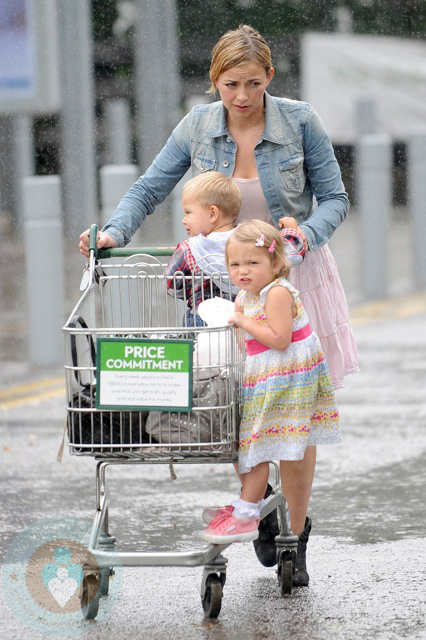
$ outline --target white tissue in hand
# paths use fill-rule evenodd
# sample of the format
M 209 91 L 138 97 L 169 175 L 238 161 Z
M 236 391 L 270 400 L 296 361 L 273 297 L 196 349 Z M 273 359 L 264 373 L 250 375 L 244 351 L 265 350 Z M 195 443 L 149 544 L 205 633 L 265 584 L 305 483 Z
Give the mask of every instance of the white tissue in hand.
M 234 302 L 220 297 L 213 297 L 213 298 L 205 300 L 199 304 L 198 311 L 199 315 L 208 326 L 218 327 L 227 325 L 229 317 L 235 313 L 235 307 Z

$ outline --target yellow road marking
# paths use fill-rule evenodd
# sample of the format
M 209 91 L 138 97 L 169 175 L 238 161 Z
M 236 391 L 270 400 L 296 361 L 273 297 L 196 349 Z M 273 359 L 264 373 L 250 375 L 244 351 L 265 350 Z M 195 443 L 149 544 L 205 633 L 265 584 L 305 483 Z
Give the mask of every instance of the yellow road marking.
M 65 394 L 65 386 L 61 386 L 63 387 L 41 393 L 38 393 L 34 395 L 21 397 L 14 400 L 4 401 L 6 402 L 0 402 L 0 410 L 7 410 L 29 405 L 39 403 L 51 398 L 58 397 Z
M 14 386 L 0 391 L 0 410 L 8 410 L 28 405 L 39 403 L 51 398 L 60 396 L 65 394 L 64 376 L 56 376 Z
M 421 302 L 407 306 L 406 308 L 402 308 L 395 312 L 398 317 L 405 317 L 420 314 L 426 312 L 426 301 L 422 303 Z
M 354 326 L 358 326 L 377 323 L 381 321 L 407 317 L 424 313 L 426 313 L 426 293 L 417 294 L 399 297 L 367 304 L 352 310 L 351 314 L 351 321 Z
M 64 384 L 64 376 L 57 376 L 59 377 L 48 378 L 8 388 L 0 391 L 0 398 L 7 398 L 16 396 L 36 390 L 42 388 L 42 389 L 51 386 L 55 386 L 59 384 Z

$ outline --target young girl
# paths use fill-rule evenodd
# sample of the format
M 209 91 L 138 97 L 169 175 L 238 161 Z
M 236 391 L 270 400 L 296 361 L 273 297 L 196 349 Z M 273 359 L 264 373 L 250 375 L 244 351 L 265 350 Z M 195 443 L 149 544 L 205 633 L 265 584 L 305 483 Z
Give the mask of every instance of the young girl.
M 328 367 L 317 335 L 312 331 L 297 292 L 288 281 L 289 266 L 283 254 L 282 238 L 278 230 L 259 219 L 241 223 L 229 237 L 226 247 L 227 267 L 232 281 L 241 289 L 235 302 L 235 313 L 229 321 L 245 331 L 247 355 L 243 383 L 238 465 L 242 486 L 241 495 L 229 506 L 207 513 L 213 518 L 202 534 L 203 540 L 216 544 L 254 540 L 258 537 L 260 503 L 265 494 L 269 473 L 269 461 L 279 460 L 284 494 L 288 503 L 292 530 L 298 537 L 303 534 L 307 526 L 306 516 L 313 478 L 308 466 L 300 462 L 315 449 L 314 445 L 338 443 L 341 439 L 338 412 Z

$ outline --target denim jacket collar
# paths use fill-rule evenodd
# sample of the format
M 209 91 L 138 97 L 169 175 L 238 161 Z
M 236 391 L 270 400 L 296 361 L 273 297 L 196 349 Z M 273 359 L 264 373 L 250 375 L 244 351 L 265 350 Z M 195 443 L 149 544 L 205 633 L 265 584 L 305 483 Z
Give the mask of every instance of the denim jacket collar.
M 262 139 L 279 144 L 284 144 L 284 137 L 280 121 L 280 113 L 277 105 L 272 99 L 266 91 L 265 94 L 265 129 L 262 135 Z M 222 101 L 217 102 L 218 108 L 213 112 L 209 129 L 206 133 L 210 137 L 215 138 L 230 134 L 229 133 L 226 122 L 226 110 Z

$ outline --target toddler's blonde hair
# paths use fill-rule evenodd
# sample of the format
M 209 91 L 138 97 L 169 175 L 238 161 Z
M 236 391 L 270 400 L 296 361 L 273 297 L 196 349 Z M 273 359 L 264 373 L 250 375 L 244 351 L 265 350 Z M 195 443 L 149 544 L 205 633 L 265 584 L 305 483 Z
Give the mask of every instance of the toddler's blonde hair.
M 272 66 L 272 60 L 270 48 L 260 33 L 250 26 L 242 24 L 237 29 L 226 32 L 219 40 L 214 47 L 212 53 L 212 58 L 209 73 L 211 84 L 208 94 L 216 95 L 216 84 L 220 75 L 231 68 L 240 66 L 254 62 L 262 66 L 269 77 Z
M 226 246 L 226 264 L 229 272 L 229 267 L 228 248 L 234 242 L 239 242 L 252 245 L 254 249 L 258 249 L 264 251 L 270 258 L 272 264 L 275 260 L 277 267 L 277 277 L 283 277 L 288 278 L 290 270 L 290 264 L 284 253 L 284 243 L 281 233 L 274 227 L 268 223 L 261 220 L 253 219 L 255 220 L 247 220 L 238 225 L 228 239 Z M 258 247 L 255 242 L 263 236 L 264 242 L 263 247 Z M 268 248 L 272 245 L 275 240 L 276 245 L 273 251 L 269 253 Z
M 241 194 L 237 185 L 228 177 L 218 172 L 208 171 L 197 176 L 186 182 L 183 188 L 183 194 L 191 193 L 200 203 L 203 207 L 217 206 L 225 218 L 235 222 L 239 214 L 241 205 Z

